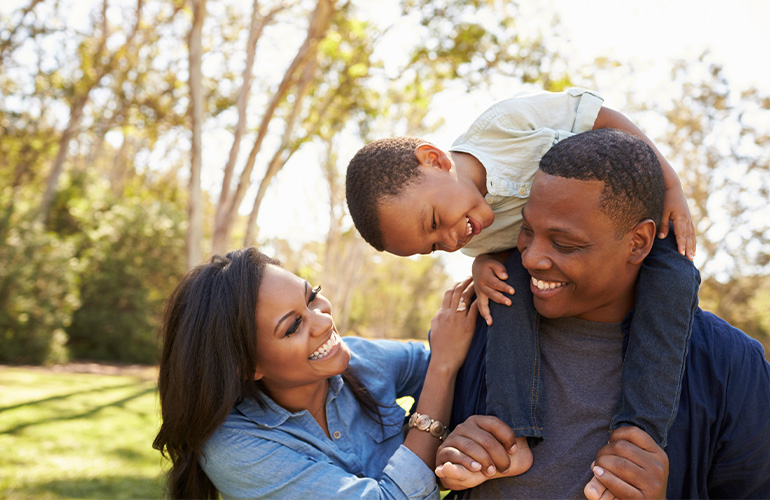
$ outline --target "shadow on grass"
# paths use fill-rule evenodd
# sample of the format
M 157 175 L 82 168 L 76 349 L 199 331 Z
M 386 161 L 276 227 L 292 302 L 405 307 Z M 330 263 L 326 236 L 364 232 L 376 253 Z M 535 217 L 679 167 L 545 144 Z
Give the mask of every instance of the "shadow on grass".
M 112 385 L 77 391 L 36 400 L 27 401 L 4 407 L 0 407 L 0 413 L 11 410 L 23 407 L 51 402 L 66 399 L 75 396 L 97 393 L 106 391 L 117 390 L 129 387 L 133 387 L 137 385 L 136 382 L 119 385 Z
M 25 488 L 24 494 L 32 498 L 53 496 L 62 498 L 83 499 L 107 498 L 114 499 L 155 499 L 160 498 L 164 495 L 163 475 L 154 478 L 126 475 L 115 475 L 92 478 L 54 479 L 47 482 L 38 482 Z
M 152 386 L 138 391 L 122 399 L 106 404 L 96 406 L 87 411 L 70 415 L 65 415 L 55 418 L 50 418 L 34 421 L 22 423 L 0 432 L 0 434 L 13 434 L 29 427 L 56 422 L 75 420 L 92 416 L 105 408 L 114 407 L 119 407 L 125 405 L 126 403 L 150 393 L 154 393 L 157 389 L 153 383 Z M 53 397 L 60 399 L 68 397 L 67 395 Z M 74 395 L 79 393 L 72 393 L 68 396 Z M 92 391 L 80 391 L 83 392 L 94 392 Z M 101 390 L 96 388 L 94 391 Z M 108 388 L 111 390 L 114 386 Z M 54 398 L 48 398 L 49 400 Z

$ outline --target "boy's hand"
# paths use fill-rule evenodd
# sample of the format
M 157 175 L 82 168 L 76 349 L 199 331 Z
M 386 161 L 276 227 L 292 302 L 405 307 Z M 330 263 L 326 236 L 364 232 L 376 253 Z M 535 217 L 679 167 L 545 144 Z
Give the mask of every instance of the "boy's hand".
M 598 452 L 596 460 L 592 466 L 594 476 L 584 489 L 584 493 L 589 500 L 598 500 L 608 498 L 665 498 L 669 468 L 668 457 L 662 448 L 643 430 L 632 426 L 625 426 L 617 429 L 610 435 L 610 442 Z
M 662 221 L 658 232 L 658 236 L 661 240 L 668 235 L 670 222 L 673 222 L 676 239 L 679 253 L 691 260 L 693 260 L 696 248 L 695 229 L 686 199 L 682 190 L 681 184 L 677 183 L 677 186 L 666 188 L 664 196 L 664 205 Z
M 511 295 L 515 293 L 515 289 L 503 281 L 508 278 L 504 264 L 494 257 L 489 254 L 481 254 L 474 259 L 472 269 L 473 281 L 474 281 L 479 313 L 485 320 L 488 326 L 492 324 L 492 317 L 489 308 L 489 299 L 507 306 L 511 306 L 511 300 L 502 293 Z
M 462 466 L 451 462 L 447 462 L 437 466 L 434 472 L 439 479 L 444 488 L 452 490 L 463 490 L 475 487 L 481 484 L 490 478 L 486 476 L 480 471 L 471 471 Z

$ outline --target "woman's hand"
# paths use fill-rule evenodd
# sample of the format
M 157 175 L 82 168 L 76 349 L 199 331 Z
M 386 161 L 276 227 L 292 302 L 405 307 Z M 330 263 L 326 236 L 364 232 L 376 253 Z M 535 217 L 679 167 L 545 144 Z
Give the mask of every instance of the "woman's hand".
M 477 301 L 470 302 L 474 291 L 472 277 L 465 280 L 456 284 L 445 293 L 441 308 L 432 319 L 431 326 L 430 343 L 432 362 L 438 362 L 454 370 L 459 370 L 465 359 L 475 328 L 478 311 Z

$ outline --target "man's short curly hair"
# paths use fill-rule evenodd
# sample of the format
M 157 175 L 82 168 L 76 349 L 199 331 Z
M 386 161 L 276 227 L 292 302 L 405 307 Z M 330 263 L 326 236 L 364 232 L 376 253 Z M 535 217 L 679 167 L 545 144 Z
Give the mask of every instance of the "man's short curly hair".
M 609 129 L 598 129 L 570 136 L 553 146 L 542 158 L 539 167 L 545 174 L 581 180 L 599 180 L 605 184 L 600 200 L 600 211 L 611 218 L 615 226 L 615 237 L 620 239 L 638 223 L 646 219 L 651 219 L 660 227 L 663 210 L 663 201 L 665 189 L 663 175 L 660 163 L 650 146 L 637 137 L 619 130 Z
M 351 160 L 347 168 L 346 183 L 346 195 L 348 207 L 355 226 L 364 239 L 378 251 L 385 250 L 378 212 L 380 204 L 384 199 L 401 195 L 406 187 L 421 177 L 419 162 L 415 155 L 415 149 L 426 141 L 413 137 L 395 137 L 375 141 L 366 145 L 357 152 Z

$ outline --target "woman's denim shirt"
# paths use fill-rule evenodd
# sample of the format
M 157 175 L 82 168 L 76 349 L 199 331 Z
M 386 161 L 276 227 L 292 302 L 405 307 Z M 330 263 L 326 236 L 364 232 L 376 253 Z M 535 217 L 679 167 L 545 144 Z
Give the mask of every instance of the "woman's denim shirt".
M 332 439 L 327 436 L 307 410 L 293 413 L 282 408 L 265 395 L 261 395 L 262 405 L 252 399 L 243 400 L 205 444 L 200 464 L 224 498 L 269 498 L 292 499 L 310 498 L 347 499 L 389 498 L 400 499 L 439 499 L 439 493 L 433 471 L 409 449 L 403 446 L 405 410 L 396 404 L 396 399 L 405 396 L 419 397 L 429 359 L 429 351 L 423 344 L 381 340 L 375 341 L 346 336 L 345 341 L 351 350 L 350 368 L 377 401 L 381 402 L 384 427 L 364 414 L 349 388 L 339 375 L 331 378 L 326 404 L 328 426 Z

